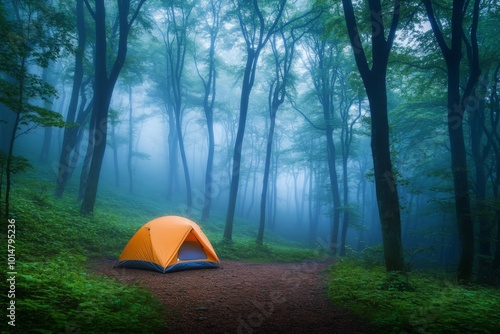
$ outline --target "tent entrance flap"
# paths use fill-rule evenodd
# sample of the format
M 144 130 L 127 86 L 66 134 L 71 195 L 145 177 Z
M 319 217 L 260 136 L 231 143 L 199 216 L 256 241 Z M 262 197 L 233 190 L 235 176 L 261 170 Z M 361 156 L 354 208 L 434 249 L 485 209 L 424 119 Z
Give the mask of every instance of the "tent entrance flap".
M 178 252 L 178 260 L 181 261 L 196 260 L 207 259 L 207 256 L 199 242 L 195 241 L 184 241 Z

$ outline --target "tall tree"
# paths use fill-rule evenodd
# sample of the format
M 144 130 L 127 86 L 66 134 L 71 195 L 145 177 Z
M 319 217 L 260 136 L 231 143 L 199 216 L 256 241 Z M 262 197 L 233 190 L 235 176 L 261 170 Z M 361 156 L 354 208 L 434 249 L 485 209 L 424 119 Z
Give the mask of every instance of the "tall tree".
M 84 195 L 80 210 L 82 214 L 88 214 L 93 212 L 97 192 L 100 173 L 106 147 L 108 115 L 109 107 L 113 91 L 120 72 L 125 62 L 127 51 L 128 36 L 132 25 L 136 19 L 142 6 L 146 0 L 139 0 L 136 5 L 135 9 L 131 9 L 131 0 L 117 0 L 118 16 L 118 34 L 119 32 L 118 49 L 111 69 L 108 73 L 108 66 L 107 61 L 110 55 L 109 54 L 107 43 L 106 10 L 104 0 L 95 0 L 95 8 L 92 8 L 87 0 L 84 1 L 95 22 L 96 39 L 94 60 L 95 68 L 94 94 L 92 115 L 89 136 L 94 148 Z
M 266 214 L 267 198 L 271 160 L 271 156 L 273 145 L 273 140 L 276 122 L 276 116 L 279 108 L 284 102 L 286 95 L 288 86 L 291 80 L 291 67 L 293 62 L 293 58 L 295 50 L 295 42 L 293 34 L 289 40 L 282 28 L 272 36 L 270 44 L 272 51 L 274 67 L 274 76 L 272 77 L 269 89 L 268 106 L 270 123 L 266 147 L 266 154 L 260 208 L 259 228 L 256 241 L 259 245 L 263 243 Z
M 451 168 L 453 176 L 455 207 L 460 247 L 459 261 L 457 271 L 458 280 L 466 283 L 471 281 L 473 268 L 474 254 L 474 230 L 470 202 L 467 167 L 467 157 L 464 139 L 463 118 L 467 105 L 480 76 L 478 43 L 477 38 L 477 29 L 479 17 L 479 0 L 473 1 L 472 22 L 469 37 L 464 30 L 464 17 L 468 12 L 469 0 L 453 0 L 451 12 L 451 22 L 449 44 L 447 43 L 444 30 L 441 26 L 434 7 L 430 0 L 422 0 L 424 5 L 435 37 L 446 63 L 447 71 L 447 108 L 448 132 L 450 144 L 451 162 Z M 469 71 L 466 86 L 462 95 L 460 91 L 462 50 L 464 40 L 470 44 L 471 56 L 469 62 Z
M 354 128 L 362 114 L 362 100 L 363 98 L 361 94 L 357 94 L 356 90 L 350 87 L 354 84 L 349 81 L 349 72 L 350 67 L 347 61 L 339 70 L 340 91 L 338 99 L 339 107 L 339 112 L 341 120 L 341 132 L 340 139 L 341 145 L 342 167 L 343 212 L 343 217 L 341 233 L 340 252 L 341 257 L 345 255 L 347 232 L 350 221 L 351 212 L 349 197 L 349 190 L 348 165 L 352 143 L 354 138 Z M 356 111 L 352 114 L 351 108 L 356 98 L 358 101 Z
M 329 177 L 329 183 L 330 193 L 332 197 L 333 209 L 331 224 L 330 245 L 329 250 L 334 256 L 337 252 L 341 205 L 338 173 L 336 167 L 336 160 L 337 156 L 333 133 L 334 129 L 334 121 L 336 109 L 335 99 L 340 62 L 337 62 L 341 48 L 338 40 L 334 39 L 330 36 L 324 36 L 325 30 L 323 25 L 312 31 L 306 39 L 307 67 L 313 83 L 314 93 L 321 107 L 322 116 L 324 125 L 322 129 L 326 139 L 326 148 Z
M 194 6 L 194 2 L 189 0 L 182 0 L 178 1 L 169 1 L 165 10 L 165 17 L 166 31 L 160 29 L 164 42 L 167 69 L 166 78 L 166 93 L 174 115 L 176 135 L 182 162 L 186 187 L 187 199 L 187 211 L 189 212 L 192 207 L 192 194 L 190 177 L 187 159 L 184 144 L 183 127 L 182 129 L 183 93 L 183 76 L 186 52 L 188 47 L 188 30 L 191 23 L 190 17 Z
M 401 233 L 400 209 L 396 181 L 394 177 L 390 151 L 387 92 L 386 79 L 389 56 L 395 38 L 400 16 L 400 0 L 394 0 L 394 4 L 390 13 L 390 22 L 387 35 L 386 32 L 387 28 L 384 22 L 384 17 L 380 0 L 368 0 L 369 17 L 371 28 L 370 38 L 371 42 L 371 68 L 363 46 L 354 11 L 352 0 L 342 0 L 348 33 L 357 66 L 364 84 L 369 103 L 371 119 L 371 144 L 377 200 L 381 224 L 385 264 L 387 271 L 404 271 L 404 266 Z
M 50 62 L 56 60 L 63 48 L 69 48 L 69 41 L 67 37 L 68 27 L 65 27 L 66 17 L 52 7 L 49 1 L 13 1 L 10 8 L 5 2 L 0 4 L 0 65 L 0 103 L 7 108 L 8 116 L 5 121 L 10 132 L 8 139 L 7 152 L 0 155 L 2 174 L 5 167 L 6 184 L 5 197 L 5 218 L 9 217 L 11 178 L 12 174 L 25 168 L 28 160 L 13 155 L 16 138 L 38 126 L 65 126 L 61 115 L 37 104 L 36 99 L 50 103 L 50 100 L 56 93 L 54 88 L 33 71 L 36 68 L 46 68 Z
M 78 44 L 75 53 L 75 65 L 74 69 L 72 90 L 66 118 L 66 121 L 71 123 L 75 121 L 79 98 L 84 75 L 84 64 L 83 60 L 86 43 L 85 15 L 84 4 L 84 0 L 76 0 L 76 23 L 78 39 Z M 74 150 L 77 143 L 79 125 L 71 127 L 64 129 L 62 148 L 59 163 L 56 167 L 57 173 L 55 196 L 61 198 L 67 183 L 75 167 L 70 160 L 71 155 Z
M 197 72 L 203 85 L 204 90 L 203 103 L 203 107 L 207 124 L 208 138 L 208 153 L 206 166 L 203 205 L 201 220 L 202 222 L 206 221 L 209 217 L 212 204 L 214 187 L 213 180 L 213 170 L 215 145 L 214 130 L 214 107 L 216 95 L 216 80 L 217 76 L 216 65 L 216 59 L 215 54 L 217 37 L 220 29 L 222 9 L 222 0 L 210 0 L 208 4 L 208 9 L 204 18 L 208 33 L 209 42 L 208 55 L 205 60 L 206 70 L 205 76 L 202 75 L 195 59 Z
M 233 0 L 234 5 L 243 38 L 244 38 L 246 50 L 246 63 L 244 71 L 241 91 L 240 104 L 239 120 L 233 154 L 229 201 L 224 233 L 223 239 L 227 241 L 232 241 L 232 232 L 237 196 L 239 183 L 243 140 L 245 129 L 249 103 L 249 99 L 255 80 L 257 65 L 261 51 L 275 31 L 283 13 L 287 0 L 280 0 L 270 5 L 264 6 L 264 1 L 254 0 L 250 1 L 238 0 Z M 270 10 L 264 12 L 264 8 Z
M 292 19 L 285 20 L 286 22 L 280 25 L 278 30 L 271 36 L 270 43 L 272 52 L 273 74 L 270 84 L 268 96 L 268 106 L 270 123 L 266 147 L 266 155 L 260 207 L 259 229 L 256 240 L 258 244 L 262 244 L 263 240 L 266 216 L 267 199 L 271 161 L 271 156 L 273 148 L 273 139 L 275 130 L 277 113 L 279 108 L 284 102 L 289 90 L 294 85 L 293 78 L 292 67 L 294 60 L 296 43 L 305 33 L 313 23 L 317 17 L 310 15 L 311 11 L 303 14 L 296 14 L 297 16 Z M 294 21 L 293 25 L 289 24 Z

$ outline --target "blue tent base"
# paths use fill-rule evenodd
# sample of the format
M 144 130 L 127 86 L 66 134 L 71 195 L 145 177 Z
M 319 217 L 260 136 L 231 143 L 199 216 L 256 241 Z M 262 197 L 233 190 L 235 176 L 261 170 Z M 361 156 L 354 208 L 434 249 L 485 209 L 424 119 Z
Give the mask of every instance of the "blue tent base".
M 127 260 L 116 263 L 114 267 L 128 268 L 135 269 L 142 269 L 156 271 L 162 273 L 169 273 L 179 271 L 194 269 L 214 268 L 218 268 L 221 266 L 217 263 L 205 261 L 181 262 L 165 268 L 155 263 L 145 261 L 133 260 Z
M 221 266 L 217 263 L 204 261 L 199 261 L 201 262 L 184 262 L 173 265 L 166 268 L 165 272 L 171 272 L 187 270 L 194 269 L 201 269 L 205 268 L 209 269 L 211 268 L 213 269 L 218 268 Z

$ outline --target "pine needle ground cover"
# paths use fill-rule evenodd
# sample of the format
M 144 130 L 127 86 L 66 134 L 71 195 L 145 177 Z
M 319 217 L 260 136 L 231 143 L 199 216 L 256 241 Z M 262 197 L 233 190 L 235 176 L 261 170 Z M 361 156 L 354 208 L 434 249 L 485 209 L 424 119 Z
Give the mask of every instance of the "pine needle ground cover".
M 408 278 L 387 276 L 383 266 L 374 266 L 369 269 L 358 263 L 350 260 L 344 260 L 332 266 L 329 274 L 330 278 L 328 285 L 328 296 L 333 303 L 368 320 L 372 324 L 375 333 L 477 333 L 500 333 L 500 291 L 494 288 L 471 285 L 464 287 L 430 275 L 414 272 L 408 273 Z

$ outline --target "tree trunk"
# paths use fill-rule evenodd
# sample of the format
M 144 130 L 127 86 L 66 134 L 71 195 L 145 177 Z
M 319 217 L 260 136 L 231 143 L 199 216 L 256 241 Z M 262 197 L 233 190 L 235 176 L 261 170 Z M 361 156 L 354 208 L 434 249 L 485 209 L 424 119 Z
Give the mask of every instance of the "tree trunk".
M 207 123 L 208 141 L 208 151 L 205 175 L 204 200 L 201 221 L 204 222 L 209 218 L 214 195 L 213 172 L 213 166 L 215 145 L 214 132 L 214 125 L 213 118 L 214 106 L 216 95 L 216 83 L 217 75 L 215 61 L 215 51 L 217 38 L 220 22 L 220 17 L 222 1 L 210 1 L 211 8 L 212 20 L 210 28 L 210 42 L 208 64 L 209 62 L 208 78 L 206 81 L 199 75 L 204 85 L 204 110 Z
M 118 154 L 118 150 L 117 152 L 118 147 L 116 138 L 115 127 L 114 123 L 111 127 L 111 138 L 113 154 L 114 173 L 115 179 L 115 188 L 119 188 L 119 171 Z
M 238 17 L 243 36 L 246 42 L 247 54 L 247 59 L 243 77 L 240 104 L 240 110 L 238 127 L 233 154 L 232 170 L 228 208 L 223 238 L 224 241 L 232 242 L 232 233 L 239 182 L 241 163 L 242 147 L 248 109 L 250 93 L 254 84 L 257 65 L 260 53 L 273 33 L 283 13 L 286 0 L 282 0 L 278 2 L 278 7 L 274 12 L 276 16 L 271 20 L 265 19 L 257 1 L 253 1 L 251 5 L 253 13 L 253 22 L 250 26 L 246 24 L 241 12 L 241 8 L 237 8 Z M 270 24 L 267 32 L 264 31 L 266 27 L 266 23 Z
M 494 226 L 491 221 L 486 212 L 487 207 L 485 202 L 486 198 L 487 177 L 485 171 L 485 165 L 486 159 L 491 148 L 491 143 L 487 143 L 483 145 L 482 140 L 484 136 L 483 130 L 485 126 L 485 105 L 484 97 L 479 97 L 480 94 L 474 93 L 474 97 L 478 102 L 475 109 L 471 110 L 470 117 L 470 135 L 471 149 L 475 170 L 475 209 L 479 224 L 478 271 L 478 279 L 483 281 L 488 279 L 490 274 L 492 258 L 491 248 L 493 239 L 492 235 Z
M 457 274 L 459 281 L 469 282 L 472 278 L 474 255 L 474 234 L 473 223 L 471 215 L 467 169 L 466 155 L 466 151 L 463 132 L 462 120 L 463 116 L 462 112 L 457 112 L 457 107 L 461 109 L 459 80 L 460 66 L 459 59 L 448 67 L 448 130 L 450 142 L 451 156 L 451 166 L 453 177 L 455 204 L 455 208 L 460 244 L 461 244 Z
M 386 40 L 384 28 L 379 19 L 382 15 L 382 8 L 380 0 L 369 0 L 371 26 L 372 65 L 370 69 L 358 32 L 352 1 L 342 0 L 347 27 L 357 66 L 362 78 L 365 87 L 369 102 L 371 117 L 371 144 L 377 200 L 381 225 L 386 271 L 404 271 L 399 201 L 395 180 L 393 174 L 390 154 L 386 77 L 389 54 L 395 37 L 397 26 L 399 22 L 400 8 L 399 0 L 394 2 L 390 27 Z
M 78 105 L 78 100 L 83 78 L 83 54 L 86 42 L 85 22 L 84 13 L 84 0 L 77 0 L 76 3 L 77 28 L 78 34 L 78 46 L 75 55 L 75 65 L 72 91 L 67 115 L 66 122 L 70 123 L 74 122 Z M 70 164 L 70 157 L 76 145 L 76 141 L 78 130 L 78 126 L 70 127 L 64 129 L 63 141 L 59 164 L 57 167 L 57 174 L 55 196 L 60 199 L 62 196 L 68 181 L 76 165 Z
M 100 173 L 106 147 L 108 115 L 109 107 L 115 84 L 126 59 L 128 38 L 129 29 L 145 0 L 140 0 L 129 22 L 130 0 L 122 1 L 118 3 L 119 37 L 117 54 L 112 68 L 108 77 L 106 65 L 107 59 L 106 22 L 104 0 L 95 0 L 95 8 L 94 17 L 96 24 L 95 65 L 94 100 L 93 113 L 97 116 L 92 133 L 95 142 L 88 180 L 80 211 L 83 214 L 89 214 L 93 212 L 97 192 Z
M 271 158 L 273 142 L 273 138 L 275 129 L 275 121 L 277 110 L 271 110 L 270 125 L 266 148 L 266 156 L 262 191 L 261 195 L 260 212 L 259 227 L 256 242 L 261 245 L 263 244 L 265 223 L 266 217 L 267 196 L 268 190 L 270 169 L 271 163 Z
M 345 249 L 347 232 L 349 221 L 350 210 L 349 209 L 349 197 L 347 173 L 347 165 L 348 151 L 346 147 L 344 147 L 343 161 L 342 165 L 343 171 L 342 170 L 343 176 L 343 219 L 341 235 L 340 256 L 345 256 L 346 254 Z M 346 143 L 343 144 L 346 145 Z
M 50 154 L 50 150 L 52 142 L 53 132 L 53 128 L 50 126 L 46 126 L 44 129 L 44 136 L 42 144 L 41 153 L 40 152 L 39 162 L 42 163 L 46 162 Z M 43 80 L 53 86 L 55 86 L 56 80 L 53 73 L 54 69 L 54 65 L 53 61 L 49 61 L 49 66 L 43 69 L 42 76 L 42 80 Z M 53 108 L 53 103 L 55 99 L 53 97 L 51 102 L 45 101 L 44 104 L 44 108 L 50 110 Z
M 474 0 L 474 12 L 471 36 L 473 59 L 469 60 L 471 74 L 467 81 L 467 86 L 462 100 L 460 94 L 460 67 L 462 56 L 462 41 L 464 37 L 463 26 L 464 12 L 464 0 L 453 0 L 451 24 L 451 47 L 446 44 L 442 31 L 438 23 L 430 0 L 423 0 L 433 31 L 446 62 L 448 75 L 447 90 L 447 115 L 451 157 L 451 166 L 454 188 L 455 210 L 457 222 L 459 243 L 459 261 L 457 271 L 457 278 L 459 282 L 467 283 L 472 280 L 474 253 L 474 231 L 470 205 L 466 152 L 463 130 L 463 119 L 466 103 L 480 75 L 476 35 L 479 6 L 478 0 Z
M 22 110 L 23 90 L 24 90 L 22 86 L 24 85 L 22 79 L 20 86 L 19 107 L 20 109 L 16 111 L 16 115 L 14 123 L 12 128 L 12 132 L 11 137 L 9 143 L 9 149 L 7 157 L 6 168 L 6 181 L 5 204 L 5 219 L 9 219 L 10 209 L 10 197 L 11 187 L 12 165 L 14 145 L 17 129 L 19 124 L 20 116 Z M 24 58 L 23 60 L 23 64 L 22 68 L 24 69 Z
M 327 158 L 329 170 L 330 188 L 333 200 L 333 211 L 331 235 L 331 242 L 329 251 L 332 255 L 336 255 L 338 246 L 338 237 L 340 218 L 340 194 L 338 184 L 338 177 L 335 164 L 336 160 L 336 151 L 333 139 L 333 129 L 331 123 L 332 122 L 329 109 L 328 107 L 323 106 L 324 112 L 324 117 L 326 125 Z
M 369 101 L 371 116 L 371 144 L 378 209 L 381 222 L 385 264 L 388 271 L 403 271 L 404 267 L 401 234 L 400 212 L 399 199 L 396 184 L 392 170 L 392 163 L 390 155 L 389 130 L 387 111 L 387 96 L 385 75 L 377 80 L 373 80 L 370 89 L 366 88 Z
M 201 221 L 204 222 L 209 218 L 214 195 L 213 169 L 215 143 L 213 125 L 213 110 L 209 111 L 210 112 L 205 111 L 206 115 L 208 132 L 208 152 L 206 169 L 205 174 L 204 202 L 202 214 Z
M 178 150 L 179 146 L 174 113 L 172 107 L 167 104 L 166 103 L 166 107 L 168 112 L 168 122 L 169 128 L 168 139 L 168 162 L 167 189 L 167 199 L 171 199 L 173 194 L 178 188 Z
M 174 111 L 175 117 L 176 122 L 177 136 L 183 169 L 186 187 L 187 205 L 186 210 L 186 214 L 190 214 L 192 207 L 192 194 L 190 178 L 186 155 L 184 146 L 184 142 L 182 134 L 181 120 L 180 109 L 180 103 Z
M 93 151 L 84 193 L 80 210 L 82 214 L 92 214 L 96 198 L 99 178 L 106 146 L 107 134 L 108 113 L 111 94 L 110 89 L 114 83 L 108 83 L 106 60 L 107 45 L 106 40 L 105 7 L 103 0 L 95 1 L 96 42 L 95 45 L 95 72 L 93 109 L 92 111 L 94 119 L 89 130 L 89 134 L 90 138 L 93 142 Z
M 232 170 L 230 188 L 228 208 L 223 238 L 226 241 L 232 241 L 232 231 L 238 191 L 240 175 L 242 148 L 243 140 L 246 124 L 246 120 L 248 111 L 249 99 L 253 83 L 252 77 L 255 75 L 255 69 L 256 61 L 258 56 L 253 49 L 248 49 L 248 55 L 243 80 L 240 103 L 240 111 L 238 127 L 233 154 Z
M 128 139 L 127 162 L 127 167 L 129 182 L 129 193 L 133 193 L 133 174 L 132 169 L 133 147 L 133 139 L 134 135 L 133 128 L 133 115 L 132 92 L 132 87 L 129 83 L 128 87 L 129 101 L 129 128 Z

